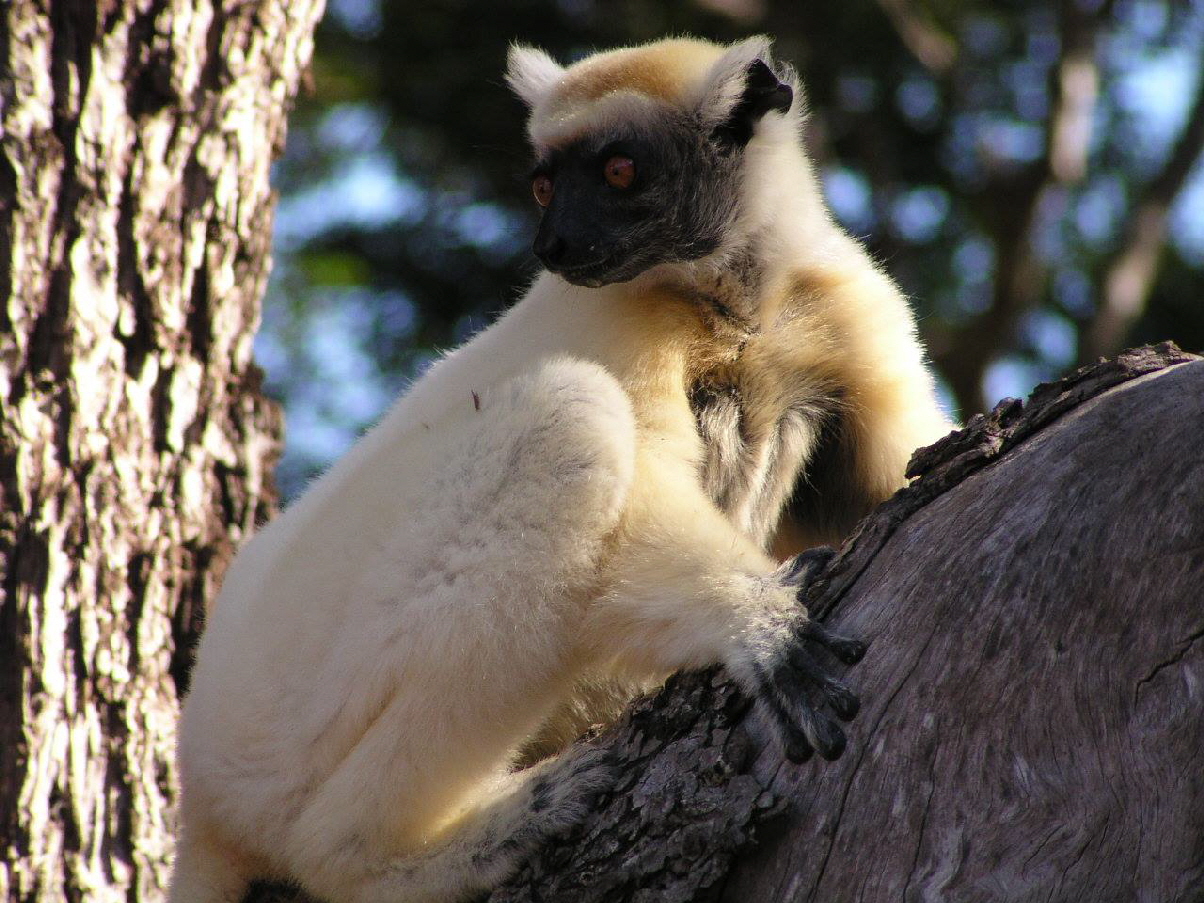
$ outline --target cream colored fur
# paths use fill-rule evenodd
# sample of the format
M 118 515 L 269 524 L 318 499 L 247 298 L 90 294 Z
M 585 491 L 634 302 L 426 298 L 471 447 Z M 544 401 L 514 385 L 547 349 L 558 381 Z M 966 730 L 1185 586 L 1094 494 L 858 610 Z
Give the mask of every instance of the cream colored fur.
M 705 450 L 685 389 L 698 375 L 726 367 L 764 374 L 764 395 L 777 406 L 840 387 L 851 433 L 851 466 L 875 499 L 900 487 L 908 454 L 946 431 L 904 298 L 857 245 L 830 221 L 799 140 L 797 117 L 769 114 L 747 149 L 741 218 L 731 243 L 701 262 L 653 268 L 629 283 L 582 289 L 544 272 L 515 307 L 489 328 L 433 366 L 341 461 L 244 547 L 230 569 L 201 642 L 181 725 L 182 831 L 171 897 L 174 903 L 235 902 L 253 877 L 288 878 L 329 901 L 456 901 L 497 883 L 548 833 L 572 822 L 607 770 L 588 753 L 575 752 L 514 774 L 512 762 L 546 753 L 601 711 L 611 714 L 633 692 L 678 669 L 725 663 L 739 676 L 776 651 L 801 616 L 794 590 L 774 578 L 773 523 L 753 523 L 751 496 L 777 492 L 761 509 L 779 511 L 786 494 L 765 465 L 751 464 L 744 500 L 725 513 L 705 492 L 700 476 Z M 604 55 L 563 70 L 537 51 L 516 50 L 509 79 L 534 111 L 530 130 L 537 144 L 551 144 L 590 126 L 591 118 L 734 97 L 730 83 L 766 45 L 764 39 L 729 48 L 678 40 Z M 697 285 L 723 282 L 726 263 L 749 235 L 757 235 L 762 279 L 754 297 L 733 298 L 754 312 L 755 329 L 736 342 L 698 303 Z M 641 90 L 624 83 L 623 72 L 642 71 Z M 803 429 L 801 452 L 817 438 Z

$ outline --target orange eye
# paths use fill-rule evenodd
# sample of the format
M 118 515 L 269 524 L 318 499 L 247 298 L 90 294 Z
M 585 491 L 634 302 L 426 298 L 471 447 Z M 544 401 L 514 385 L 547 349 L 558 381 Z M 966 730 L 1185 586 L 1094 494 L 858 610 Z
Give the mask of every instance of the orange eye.
M 534 177 L 532 184 L 533 193 L 538 204 L 542 207 L 547 207 L 552 198 L 553 192 L 553 181 L 547 174 L 541 174 Z
M 608 184 L 617 189 L 627 189 L 633 184 L 636 174 L 634 161 L 627 157 L 617 155 L 608 159 L 604 166 L 604 175 Z

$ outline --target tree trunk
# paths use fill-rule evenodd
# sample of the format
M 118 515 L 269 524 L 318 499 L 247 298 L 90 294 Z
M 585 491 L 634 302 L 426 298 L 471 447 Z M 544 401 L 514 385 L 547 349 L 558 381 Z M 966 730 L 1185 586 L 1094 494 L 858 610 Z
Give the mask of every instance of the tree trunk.
M 320 0 L 283 3 L 194 0 L 112 0 L 104 3 L 9 0 L 0 9 L 0 625 L 0 895 L 5 900 L 156 900 L 163 894 L 172 847 L 176 708 L 204 600 L 210 597 L 235 544 L 273 505 L 270 469 L 279 445 L 280 413 L 261 396 L 250 350 L 269 263 L 272 203 L 268 177 L 271 156 L 283 143 L 285 112 L 307 60 Z
M 866 519 L 819 584 L 811 607 L 843 631 L 873 639 L 867 658 L 848 675 L 864 702 L 841 760 L 790 766 L 771 748 L 721 674 L 681 675 L 602 737 L 625 763 L 623 779 L 582 828 L 544 853 L 489 898 L 490 903 L 633 901 L 1056 901 L 1200 903 L 1204 890 L 1204 360 L 1162 346 L 1133 352 L 1036 391 L 1026 407 L 1012 401 L 912 460 L 922 477 Z

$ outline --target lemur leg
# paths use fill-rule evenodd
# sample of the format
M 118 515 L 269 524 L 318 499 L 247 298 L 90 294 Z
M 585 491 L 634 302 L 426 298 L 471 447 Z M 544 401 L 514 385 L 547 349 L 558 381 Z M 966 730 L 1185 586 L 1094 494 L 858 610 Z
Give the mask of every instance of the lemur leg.
M 531 764 L 557 754 L 594 726 L 612 723 L 618 719 L 633 699 L 654 689 L 662 681 L 653 679 L 633 680 L 610 674 L 587 673 L 574 686 L 569 696 L 525 743 L 516 756 L 516 764 L 521 766 Z
M 591 795 L 608 780 L 610 769 L 595 753 L 576 751 L 527 773 L 504 773 L 517 747 L 549 713 L 573 682 L 584 605 L 594 589 L 598 559 L 617 526 L 631 480 L 636 442 L 628 397 L 601 367 L 561 360 L 492 390 L 482 386 L 476 403 L 466 398 L 468 425 L 432 475 L 428 510 L 408 512 L 402 564 L 421 563 L 403 582 L 412 589 L 396 611 L 403 640 L 391 653 L 398 686 L 385 700 L 337 766 L 308 796 L 285 841 L 283 869 L 320 897 L 364 903 L 445 903 L 488 888 L 514 870 L 545 837 L 580 819 Z M 345 663 L 368 672 L 375 662 Z M 377 582 L 396 581 L 396 569 Z
M 251 864 L 242 860 L 231 849 L 224 847 L 216 838 L 185 826 L 177 840 L 177 846 L 167 903 L 240 903 L 252 879 L 258 876 Z
M 594 795 L 611 784 L 614 770 L 606 753 L 595 749 L 578 749 L 518 773 L 501 774 L 477 788 L 481 798 L 429 842 L 401 856 L 384 856 L 370 838 L 364 838 L 324 851 L 321 868 L 310 868 L 303 882 L 308 890 L 329 900 L 351 903 L 449 903 L 475 897 L 502 882 L 549 838 L 577 824 L 584 816 Z
M 693 475 L 670 458 L 641 449 L 620 548 L 611 575 L 613 589 L 592 608 L 585 635 L 598 638 L 619 662 L 635 673 L 662 673 L 723 662 L 759 704 L 791 760 L 803 760 L 814 750 L 831 759 L 843 751 L 845 736 L 828 712 L 845 721 L 856 715 L 857 699 L 845 686 L 829 675 L 824 659 L 830 655 L 850 665 L 864 653 L 864 644 L 835 635 L 810 620 L 800 598 L 805 592 L 809 573 L 827 560 L 823 552 L 780 566 L 737 530 L 704 493 Z

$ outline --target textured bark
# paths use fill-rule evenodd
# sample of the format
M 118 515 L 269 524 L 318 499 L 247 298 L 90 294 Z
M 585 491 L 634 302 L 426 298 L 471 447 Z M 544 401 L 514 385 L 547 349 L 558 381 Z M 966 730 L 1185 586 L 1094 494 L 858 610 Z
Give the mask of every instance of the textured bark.
M 308 58 L 318 1 L 212 3 L 207 0 L 139 0 L 62 3 L 11 0 L 0 7 L 0 635 L 0 897 L 9 900 L 157 900 L 165 888 L 173 834 L 175 716 L 200 613 L 236 543 L 274 503 L 269 471 L 279 444 L 280 413 L 261 396 L 250 350 L 269 262 L 272 198 L 268 182 L 270 159 L 283 141 L 285 112 Z

